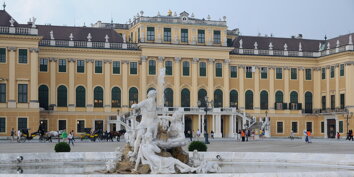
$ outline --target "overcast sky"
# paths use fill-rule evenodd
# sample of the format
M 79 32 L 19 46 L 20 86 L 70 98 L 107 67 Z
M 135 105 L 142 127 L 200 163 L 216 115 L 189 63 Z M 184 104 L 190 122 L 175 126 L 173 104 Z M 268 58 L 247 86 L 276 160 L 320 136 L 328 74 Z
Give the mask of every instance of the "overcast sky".
M 159 10 L 161 14 L 166 15 L 169 9 L 178 14 L 186 10 L 189 14 L 194 13 L 196 18 L 206 18 L 209 14 L 213 20 L 217 20 L 223 16 L 227 16 L 227 23 L 229 29 L 239 28 L 242 35 L 272 34 L 277 37 L 289 37 L 301 33 L 303 34 L 304 38 L 321 39 L 326 35 L 330 38 L 349 33 L 354 32 L 354 0 L 0 0 L 1 4 L 5 1 L 7 5 L 6 9 L 19 23 L 26 23 L 30 17 L 35 16 L 38 24 L 67 25 L 71 25 L 82 26 L 85 22 L 87 26 L 99 20 L 106 22 L 110 22 L 112 18 L 115 23 L 125 23 L 143 9 L 145 16 L 155 16 Z

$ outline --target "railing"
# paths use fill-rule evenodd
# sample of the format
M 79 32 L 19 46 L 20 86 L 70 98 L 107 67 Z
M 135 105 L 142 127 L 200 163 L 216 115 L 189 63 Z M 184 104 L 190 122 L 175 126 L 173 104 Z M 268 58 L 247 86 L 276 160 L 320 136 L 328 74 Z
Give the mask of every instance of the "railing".
M 41 46 L 48 46 L 67 47 L 87 48 L 112 49 L 123 49 L 134 50 L 138 50 L 138 48 L 137 44 L 129 43 L 114 43 L 98 42 L 78 41 L 74 41 L 54 40 L 43 40 L 38 44 Z
M 190 18 L 186 21 L 182 21 L 180 17 L 168 17 L 164 16 L 150 17 L 145 17 L 141 16 L 133 20 L 130 24 L 132 26 L 140 22 L 159 23 L 170 23 L 181 24 L 200 25 L 220 26 L 226 26 L 226 21 L 220 21 L 208 20 L 204 20 L 192 18 Z
M 6 33 L 4 34 L 9 33 L 9 27 L 6 27 L 0 26 L 0 33 Z
M 347 113 L 348 111 L 347 109 L 343 108 L 336 108 L 334 109 L 314 109 L 314 114 L 327 114 L 342 113 Z
M 0 34 L 11 34 L 28 35 L 38 35 L 38 29 L 34 28 L 15 27 L 0 26 Z

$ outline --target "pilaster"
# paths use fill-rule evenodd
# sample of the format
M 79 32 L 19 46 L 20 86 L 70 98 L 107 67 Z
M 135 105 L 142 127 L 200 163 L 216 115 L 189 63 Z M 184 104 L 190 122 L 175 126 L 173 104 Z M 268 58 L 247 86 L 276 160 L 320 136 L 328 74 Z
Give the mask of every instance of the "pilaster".
M 164 107 L 164 100 L 163 95 L 164 97 L 164 91 L 165 87 L 158 84 L 161 84 L 159 83 L 158 83 L 157 92 L 157 103 L 158 103 L 157 105 L 162 107 L 163 105 Z M 157 62 L 157 74 L 159 77 L 160 71 L 163 67 L 164 56 L 163 58 L 163 56 L 159 56 Z M 176 102 L 175 99 L 174 97 L 174 102 Z M 158 81 L 159 82 L 159 78 Z M 175 106 L 175 103 L 174 104 Z
M 94 60 L 92 59 L 88 59 L 86 60 L 87 64 L 87 98 L 86 109 L 88 112 L 92 112 L 93 110 L 94 105 L 93 100 L 93 85 L 92 81 L 93 71 L 93 64 Z
M 303 106 L 304 104 L 304 97 L 302 96 L 304 93 L 304 67 L 299 67 L 299 89 L 298 98 L 298 102 L 302 104 Z
M 224 101 L 223 107 L 230 107 L 230 100 L 229 96 L 230 98 L 229 83 L 230 73 L 229 69 L 230 65 L 229 67 L 230 60 L 229 59 L 225 59 L 224 62 L 223 67 L 224 65 L 223 74 L 224 86 L 223 103 Z
M 104 93 L 104 111 L 107 112 L 111 112 L 111 92 L 112 94 L 111 87 L 111 82 L 110 78 L 111 74 L 111 65 L 112 61 L 110 60 L 104 60 Z
M 123 70 L 122 74 L 123 78 L 122 76 L 122 89 L 123 87 L 122 91 L 123 95 L 122 96 L 122 103 L 123 111 L 125 111 L 129 110 L 129 100 L 128 83 L 128 77 L 129 73 L 128 69 L 129 61 L 125 61 L 127 60 L 123 61 L 122 62 L 122 72 Z M 125 108 L 127 109 L 124 109 Z
M 192 82 L 191 99 L 191 107 L 197 107 L 198 105 L 197 106 L 198 98 L 198 64 L 199 58 L 193 58 L 192 65 L 192 73 L 191 71 L 192 77 Z
M 57 67 L 56 66 L 57 59 L 53 58 L 50 58 L 50 89 L 49 94 L 50 92 L 50 105 L 54 105 L 55 106 L 57 102 L 56 99 L 57 99 L 57 95 L 56 80 L 56 74 L 57 70 L 56 72 Z
M 31 55 L 30 62 L 31 68 L 30 93 L 30 108 L 39 108 L 38 95 L 38 66 L 39 68 L 38 61 L 38 55 L 39 49 L 37 48 L 32 48 L 30 49 Z
M 290 68 L 288 67 L 284 67 L 284 103 L 288 103 L 290 102 L 289 91 L 289 81 L 290 77 L 289 76 L 289 72 Z
M 313 68 L 314 74 L 313 83 L 314 81 L 314 100 L 313 98 L 314 104 L 314 109 L 320 109 L 321 107 L 321 79 L 322 81 L 321 74 L 321 68 L 319 67 L 315 67 L 317 68 Z M 299 93 L 300 98 L 301 97 L 304 97 L 304 93 Z M 303 109 L 305 109 L 305 106 L 303 101 L 302 108 Z
M 269 83 L 270 81 L 269 86 L 269 100 L 268 104 L 269 108 L 269 113 L 274 113 L 275 109 L 274 107 L 275 101 L 275 93 L 274 86 L 275 72 L 275 68 L 273 67 L 269 67 Z
M 179 57 L 175 57 L 174 72 L 174 104 L 173 102 L 174 107 L 176 107 L 180 106 L 180 79 L 181 75 L 180 72 L 181 58 Z
M 147 58 L 146 56 L 141 56 L 141 80 L 140 78 L 141 84 L 141 88 L 140 86 L 141 90 L 140 90 L 142 97 L 142 99 L 146 99 L 147 95 L 147 90 L 146 88 L 147 84 L 147 80 L 146 76 L 147 74 L 146 72 L 147 68 L 146 64 Z
M 244 110 L 245 108 L 245 100 L 244 83 L 244 76 L 245 70 L 244 72 L 245 67 L 242 65 L 240 65 L 238 70 L 239 82 L 239 108 L 240 110 Z
M 340 73 L 339 64 L 336 64 L 335 67 L 335 106 L 336 108 L 340 108 L 340 98 L 339 87 L 339 83 Z
M 208 89 L 207 94 L 209 98 L 209 100 L 214 100 L 214 65 L 215 59 L 211 59 L 210 57 L 208 64 L 208 69 L 207 73 L 208 77 Z
M 75 59 L 68 59 L 69 69 L 68 67 L 69 75 L 69 82 L 68 99 L 68 111 L 75 111 Z
M 350 112 L 354 112 L 354 101 L 353 96 L 354 98 L 354 91 L 353 93 L 354 88 L 354 84 L 353 77 L 352 77 L 354 73 L 354 63 L 352 62 L 347 62 L 345 68 L 345 80 L 346 78 L 345 86 L 346 90 L 345 95 L 345 104 L 347 109 L 348 107 L 349 111 Z
M 330 108 L 331 107 L 330 96 L 330 66 L 326 66 L 326 108 Z
M 259 71 L 259 67 L 257 66 L 255 67 L 254 82 L 255 82 L 254 85 L 255 85 L 254 88 L 254 110 L 257 112 L 259 112 L 260 108 L 260 95 L 259 82 L 259 78 L 260 74 Z
M 17 89 L 16 88 L 16 51 L 17 48 L 15 47 L 8 47 L 9 53 L 9 61 L 8 59 L 9 67 L 9 90 L 8 88 L 9 92 L 8 108 L 16 108 L 16 100 L 15 93 Z

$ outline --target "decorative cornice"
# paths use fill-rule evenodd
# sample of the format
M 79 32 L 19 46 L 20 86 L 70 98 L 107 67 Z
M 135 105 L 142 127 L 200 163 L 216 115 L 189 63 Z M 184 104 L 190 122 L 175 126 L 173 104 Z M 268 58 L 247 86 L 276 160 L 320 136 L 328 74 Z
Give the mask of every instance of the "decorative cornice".
M 324 67 L 327 69 L 330 69 L 330 65 L 328 65 Z
M 86 63 L 93 63 L 94 61 L 94 59 L 86 59 Z
M 268 69 L 271 70 L 271 69 L 275 69 L 275 66 L 268 66 Z
M 230 63 L 230 59 L 225 59 L 224 62 L 225 64 L 229 64 Z
M 193 63 L 197 63 L 199 60 L 199 58 L 193 58 Z
M 49 58 L 49 61 L 52 62 L 57 62 L 57 59 L 55 58 Z
M 306 69 L 302 66 L 298 67 L 298 70 L 302 70 Z
M 14 51 L 18 48 L 14 47 L 8 47 L 7 49 L 11 51 Z
M 175 62 L 180 62 L 181 61 L 181 57 L 175 57 Z
M 108 64 L 112 63 L 112 60 L 106 59 L 102 61 L 105 63 L 110 63 Z
M 285 70 L 290 70 L 290 67 L 286 66 L 282 68 Z
M 68 62 L 76 62 L 76 59 L 72 58 L 70 58 L 69 57 Z
M 163 56 L 159 56 L 158 59 L 159 62 L 163 62 L 164 58 Z
M 127 60 L 122 60 L 122 64 L 129 64 L 129 61 Z
M 214 63 L 215 61 L 215 59 L 211 58 L 207 59 L 209 60 L 209 63 Z
M 238 65 L 238 68 L 243 68 L 244 70 L 245 66 L 246 65 Z
M 335 67 L 339 67 L 339 64 L 335 64 Z
M 30 48 L 30 52 L 33 52 L 38 53 L 39 52 L 39 48 Z
M 140 58 L 142 62 L 146 62 L 147 60 L 147 56 L 141 56 Z

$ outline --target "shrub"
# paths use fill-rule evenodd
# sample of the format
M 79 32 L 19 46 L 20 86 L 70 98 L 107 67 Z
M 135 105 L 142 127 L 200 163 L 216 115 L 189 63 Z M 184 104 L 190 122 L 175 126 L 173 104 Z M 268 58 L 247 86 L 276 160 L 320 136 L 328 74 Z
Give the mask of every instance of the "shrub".
M 71 149 L 69 144 L 65 142 L 59 142 L 61 143 L 57 143 L 55 146 L 55 150 L 54 148 L 55 152 L 70 152 Z
M 206 144 L 200 141 L 194 141 L 190 143 L 188 147 L 188 150 L 191 151 L 197 150 L 198 151 L 205 151 L 203 152 L 207 151 L 207 147 Z

